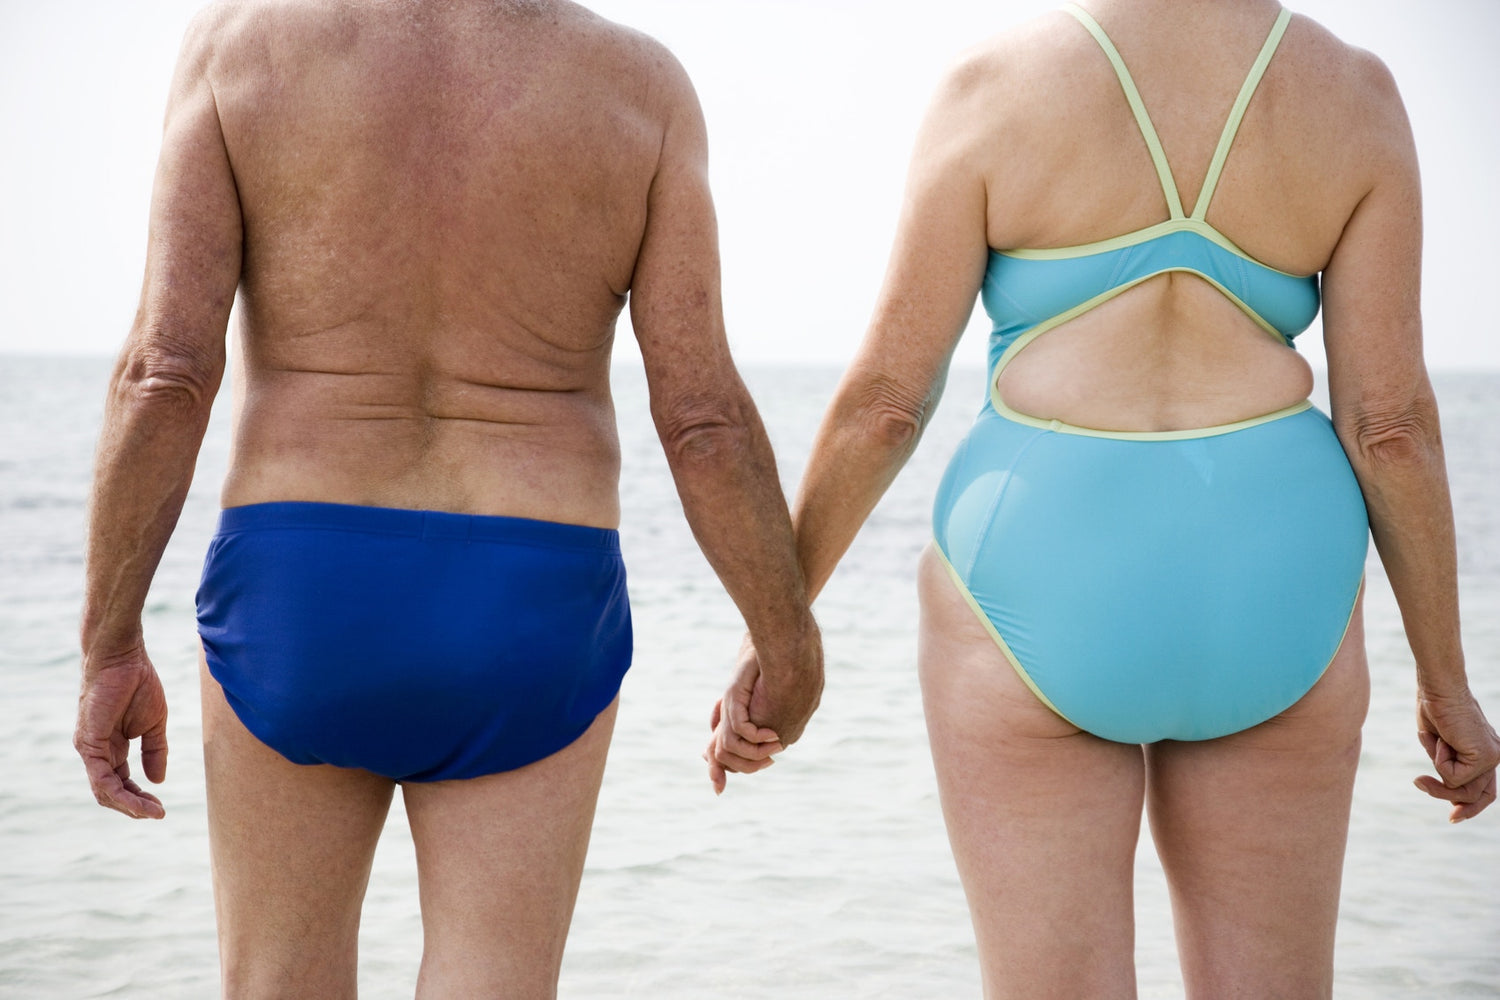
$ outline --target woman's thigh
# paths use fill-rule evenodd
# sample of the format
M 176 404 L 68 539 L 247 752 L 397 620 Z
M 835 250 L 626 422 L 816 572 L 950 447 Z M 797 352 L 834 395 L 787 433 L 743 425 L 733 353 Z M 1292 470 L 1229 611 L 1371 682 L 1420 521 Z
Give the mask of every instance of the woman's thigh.
M 1286 712 L 1252 729 L 1203 743 L 1162 742 L 1147 748 L 1148 806 L 1152 831 L 1170 885 L 1177 936 L 1189 998 L 1261 997 L 1320 998 L 1331 995 L 1334 934 L 1351 798 L 1369 692 L 1360 601 L 1338 653 L 1316 685 Z
M 522 768 L 472 779 L 404 785 L 403 795 L 416 847 L 425 942 L 418 997 L 479 996 L 533 1000 L 554 995 L 563 949 L 582 873 L 597 799 L 619 701 L 602 712 L 584 735 L 561 751 Z
M 957 866 L 967 894 L 981 960 L 986 998 L 1134 998 L 1132 877 L 1144 787 L 1143 754 L 1138 746 L 1113 743 L 1080 731 L 1045 707 L 1019 679 L 931 549 L 923 557 L 919 576 L 922 616 L 919 659 L 925 710 L 944 814 Z
M 225 699 L 221 688 L 204 665 L 201 669 L 204 747 L 210 844 L 225 997 L 334 1000 L 355 995 L 359 917 L 374 854 L 394 789 L 394 782 L 365 771 L 289 762 L 246 730 Z

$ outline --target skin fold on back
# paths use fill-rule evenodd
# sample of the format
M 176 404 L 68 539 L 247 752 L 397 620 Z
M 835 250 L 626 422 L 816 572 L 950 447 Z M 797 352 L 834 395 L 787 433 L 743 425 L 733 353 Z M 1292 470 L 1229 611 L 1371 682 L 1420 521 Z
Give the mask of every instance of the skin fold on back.
M 644 231 L 647 200 L 663 139 L 664 101 L 649 83 L 663 56 L 651 43 L 618 44 L 631 34 L 572 5 L 529 3 L 291 4 L 231 4 L 208 73 L 244 215 L 245 253 L 240 299 L 237 435 L 224 501 L 231 506 L 273 496 L 533 516 L 610 526 L 617 518 L 618 449 L 608 388 L 609 353 Z
M 1001 250 L 1080 246 L 1144 228 L 1168 218 L 1167 205 L 1138 126 L 1107 57 L 1083 26 L 1064 13 L 1051 13 L 1018 32 L 971 51 L 954 75 L 960 104 L 976 112 L 971 151 L 986 179 L 988 244 Z M 1002 373 L 998 390 L 1008 406 L 1031 415 L 1101 429 L 1158 431 L 1223 424 L 1275 411 L 1305 398 L 1312 389 L 1312 371 L 1302 358 L 1271 338 L 1221 293 L 1194 275 L 1170 272 L 1145 282 L 1029 344 Z M 1294 16 L 1245 114 L 1205 218 L 1255 259 L 1291 274 L 1314 274 L 1327 265 L 1353 207 L 1370 187 L 1369 171 L 1350 152 L 1367 140 L 1380 88 L 1370 87 L 1371 67 L 1313 22 Z M 1089 6 L 1120 51 L 1155 126 L 1185 207 L 1196 201 L 1230 108 L 1280 8 L 1274 3 L 1254 1 L 1234 4 L 1159 4 L 1158 18 L 1121 11 L 1110 1 Z

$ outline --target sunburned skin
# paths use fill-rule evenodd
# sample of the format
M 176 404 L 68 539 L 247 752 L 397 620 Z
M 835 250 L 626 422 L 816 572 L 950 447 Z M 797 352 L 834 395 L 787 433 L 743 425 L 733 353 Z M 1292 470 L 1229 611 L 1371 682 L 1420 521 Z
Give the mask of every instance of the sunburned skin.
M 652 52 L 643 44 L 619 46 L 619 29 L 574 8 L 415 5 L 290 9 L 273 21 L 246 11 L 221 31 L 225 42 L 207 69 L 244 213 L 247 244 L 240 300 L 241 395 L 231 469 L 222 494 L 227 507 L 286 498 L 522 516 L 613 528 L 618 520 L 618 450 L 608 385 L 609 352 L 646 226 L 646 201 L 671 110 L 667 95 L 651 91 Z
M 145 648 L 140 619 L 152 576 L 181 511 L 212 403 L 227 366 L 226 325 L 237 297 L 235 438 L 222 502 L 240 509 L 290 500 L 520 518 L 612 529 L 618 521 L 619 452 L 608 378 L 615 323 L 627 301 L 649 386 L 651 411 L 693 535 L 742 614 L 760 656 L 736 674 L 778 750 L 799 737 L 822 691 L 821 650 L 769 441 L 730 356 L 722 317 L 716 223 L 707 178 L 707 130 L 686 73 L 659 43 L 560 0 L 234 0 L 209 7 L 189 28 L 172 86 L 156 180 L 142 301 L 110 386 L 93 484 L 81 633 L 83 679 L 75 741 L 98 802 L 135 818 L 165 816 L 164 804 L 131 777 L 129 745 L 141 739 L 140 771 L 153 783 L 166 778 L 166 696 Z M 352 767 L 294 764 L 253 737 L 205 666 L 202 686 L 205 771 L 224 995 L 329 998 L 355 995 L 359 909 L 393 790 L 391 777 Z M 573 743 L 525 766 L 406 787 L 403 797 L 417 855 L 425 943 L 418 995 L 553 997 L 616 710 L 611 703 Z M 316 630 L 319 600 L 298 602 L 296 627 Z M 513 607 L 491 617 L 499 632 L 479 645 L 504 645 Z M 418 635 L 442 631 L 430 614 L 413 624 Z
M 225 328 L 238 295 L 236 436 L 222 498 L 226 506 L 305 501 L 510 516 L 610 528 L 618 522 L 619 451 L 607 378 L 615 323 L 627 299 L 650 390 L 650 408 L 694 536 L 740 609 L 763 657 L 748 676 L 764 719 L 787 746 L 799 736 L 821 689 L 820 653 L 768 439 L 729 354 L 721 304 L 716 222 L 707 180 L 707 130 L 689 80 L 659 43 L 566 2 L 225 2 L 207 9 L 188 32 L 173 83 L 158 166 L 142 301 L 110 387 L 94 482 L 82 631 L 86 687 L 111 664 L 154 683 L 143 653 L 139 616 L 154 569 L 180 512 L 213 399 L 226 369 Z M 161 804 L 116 773 L 124 745 L 103 746 L 128 689 L 88 719 L 84 753 L 102 802 L 134 815 L 161 815 Z M 153 705 L 148 776 L 160 781 Z

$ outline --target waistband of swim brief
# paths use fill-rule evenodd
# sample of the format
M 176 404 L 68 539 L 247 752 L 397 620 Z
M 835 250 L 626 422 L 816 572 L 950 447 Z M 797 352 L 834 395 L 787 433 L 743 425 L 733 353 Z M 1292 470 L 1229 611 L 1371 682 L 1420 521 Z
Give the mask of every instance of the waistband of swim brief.
M 226 508 L 220 511 L 218 535 L 263 529 L 313 529 L 360 532 L 396 536 L 506 542 L 619 553 L 618 532 L 614 529 L 513 517 L 375 507 L 317 502 L 292 501 L 263 503 Z

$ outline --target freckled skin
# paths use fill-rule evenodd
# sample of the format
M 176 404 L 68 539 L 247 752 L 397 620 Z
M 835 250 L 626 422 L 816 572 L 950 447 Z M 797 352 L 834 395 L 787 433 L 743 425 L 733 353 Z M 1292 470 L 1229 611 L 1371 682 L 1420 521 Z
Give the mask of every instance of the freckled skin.
M 922 618 L 918 656 L 929 735 L 948 830 L 973 917 L 986 999 L 1135 998 L 1132 879 L 1143 808 L 1168 877 L 1188 998 L 1324 998 L 1331 995 L 1339 882 L 1369 682 L 1358 609 L 1324 677 L 1288 712 L 1243 732 L 1201 743 L 1114 744 L 1077 729 L 1046 708 L 1024 685 L 931 551 L 919 571 Z M 1419 738 L 1435 768 L 1416 782 L 1461 821 L 1494 802 L 1500 741 L 1470 692 L 1460 640 L 1454 535 L 1435 403 L 1420 350 L 1420 191 L 1414 142 L 1396 87 L 1383 64 L 1296 15 L 1244 117 L 1206 218 L 1252 256 L 1288 273 L 1321 275 L 1332 419 L 1366 500 L 1373 537 L 1402 613 L 1417 672 Z M 1065 12 L 1051 12 L 972 48 L 941 82 L 915 145 L 901 221 L 872 323 L 822 423 L 793 508 L 802 565 L 815 595 L 913 449 L 941 393 L 948 362 L 973 309 L 991 249 L 1066 247 L 1114 237 L 1165 220 L 1169 212 L 1147 148 L 1108 60 L 1086 30 Z M 1307 362 L 1267 336 L 1218 291 L 1190 275 L 1159 275 L 1044 335 L 1016 355 L 997 386 L 1008 405 L 1034 416 L 1123 431 L 1202 427 L 1268 413 L 1304 398 L 1312 384 Z M 1185 204 L 1194 204 L 1236 93 L 1280 10 L 1274 0 L 1081 0 L 1114 40 L 1138 86 Z
M 153 783 L 166 777 L 166 700 L 142 641 L 140 616 L 152 575 L 182 506 L 212 402 L 229 360 L 225 333 L 236 297 L 234 440 L 224 505 L 300 500 L 515 516 L 606 527 L 618 524 L 619 452 L 607 374 L 616 321 L 627 302 L 649 381 L 651 409 L 691 528 L 762 651 L 751 681 L 760 721 L 789 743 L 801 733 L 822 687 L 821 653 L 769 442 L 726 348 L 704 122 L 682 67 L 656 42 L 567 2 L 532 0 L 230 0 L 206 9 L 189 29 L 172 86 L 153 201 L 143 300 L 110 386 L 93 490 L 81 635 L 84 674 L 75 740 L 100 803 L 135 817 L 162 817 L 162 802 L 131 780 L 129 743 L 141 739 L 141 768 Z M 225 996 L 352 997 L 360 906 L 393 783 L 362 771 L 292 765 L 248 734 L 205 669 L 202 689 L 210 829 Z M 403 789 L 419 860 L 425 944 L 418 996 L 553 996 L 615 712 L 612 705 L 585 736 L 557 754 L 517 771 Z
M 607 378 L 615 324 L 631 282 L 647 221 L 647 193 L 656 171 L 674 95 L 652 91 L 666 55 L 577 9 L 399 5 L 282 8 L 275 18 L 246 12 L 220 32 L 228 42 L 208 70 L 244 213 L 247 249 L 241 294 L 244 386 L 226 506 L 302 492 L 307 498 L 505 514 L 614 527 L 618 455 Z

